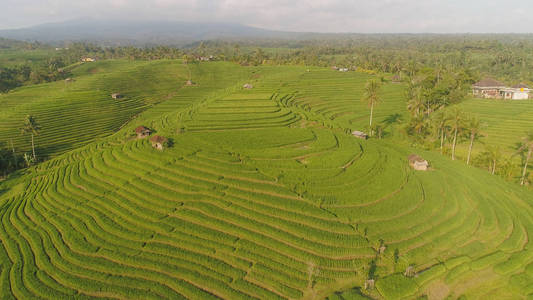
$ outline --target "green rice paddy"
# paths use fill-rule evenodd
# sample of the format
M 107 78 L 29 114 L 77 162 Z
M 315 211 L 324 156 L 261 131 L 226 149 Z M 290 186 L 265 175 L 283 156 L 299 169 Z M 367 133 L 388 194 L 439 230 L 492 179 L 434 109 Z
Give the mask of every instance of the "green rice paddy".
M 326 299 L 412 299 L 423 295 L 431 299 L 455 298 L 478 299 L 533 299 L 533 250 L 530 242 L 533 231 L 533 196 L 530 191 L 479 170 L 431 152 L 416 151 L 389 139 L 358 140 L 346 132 L 366 127 L 369 109 L 359 101 L 365 83 L 372 75 L 301 67 L 243 67 L 221 62 L 187 66 L 178 61 L 133 62 L 105 61 L 77 67 L 72 85 L 61 82 L 22 88 L 0 97 L 0 104 L 8 109 L 0 111 L 0 140 L 13 139 L 16 145 L 28 150 L 28 140 L 16 131 L 23 116 L 31 112 L 43 126 L 37 145 L 49 160 L 0 183 L 0 298 L 5 299 Z M 383 102 L 376 108 L 376 121 L 381 122 L 395 114 L 406 116 L 402 85 L 385 84 Z M 153 149 L 148 139 L 133 139 L 133 129 L 142 124 L 171 139 L 172 146 L 160 151 Z M 431 162 L 432 171 L 419 173 L 409 169 L 406 156 L 415 151 Z M 363 289 L 372 260 L 375 264 L 375 289 Z M 409 265 L 415 268 L 414 278 L 402 275 Z M 123 101 L 110 99 L 113 91 L 125 94 Z M 190 70 L 195 86 L 184 86 Z M 252 83 L 254 89 L 242 89 L 243 83 Z

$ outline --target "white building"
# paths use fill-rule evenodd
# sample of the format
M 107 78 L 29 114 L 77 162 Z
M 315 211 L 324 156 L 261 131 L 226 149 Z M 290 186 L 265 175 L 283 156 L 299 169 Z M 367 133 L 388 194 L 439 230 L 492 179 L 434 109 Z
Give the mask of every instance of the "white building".
M 500 96 L 505 99 L 520 100 L 525 100 L 529 99 L 529 95 L 531 91 L 526 85 L 522 84 L 518 84 L 510 88 L 505 88 L 500 90 Z
M 519 84 L 511 87 L 507 87 L 502 83 L 490 78 L 486 78 L 478 82 L 473 85 L 473 95 L 477 97 L 484 98 L 502 99 L 519 100 L 525 100 L 529 99 L 529 95 L 532 90 L 527 86 L 523 84 Z

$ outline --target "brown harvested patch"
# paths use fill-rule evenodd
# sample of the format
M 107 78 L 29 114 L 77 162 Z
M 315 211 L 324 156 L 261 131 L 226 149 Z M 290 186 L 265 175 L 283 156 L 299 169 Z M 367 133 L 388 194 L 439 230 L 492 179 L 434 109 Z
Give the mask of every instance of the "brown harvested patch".
M 427 287 L 426 292 L 429 299 L 430 300 L 439 300 L 444 299 L 448 296 L 450 292 L 450 288 L 441 280 L 437 281 L 436 281 Z

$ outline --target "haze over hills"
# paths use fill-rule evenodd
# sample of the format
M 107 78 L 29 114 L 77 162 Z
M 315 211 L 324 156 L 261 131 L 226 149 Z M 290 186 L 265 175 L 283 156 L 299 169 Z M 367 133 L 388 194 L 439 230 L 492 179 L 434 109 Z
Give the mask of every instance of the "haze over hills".
M 248 26 L 235 23 L 205 23 L 170 21 L 139 21 L 111 20 L 80 19 L 57 23 L 49 23 L 25 28 L 0 30 L 0 37 L 29 41 L 37 41 L 47 43 L 60 43 L 66 41 L 81 41 L 96 42 L 106 45 L 143 45 L 152 44 L 181 45 L 201 40 L 258 38 L 263 39 L 299 39 L 322 35 L 317 33 L 299 33 L 275 31 Z

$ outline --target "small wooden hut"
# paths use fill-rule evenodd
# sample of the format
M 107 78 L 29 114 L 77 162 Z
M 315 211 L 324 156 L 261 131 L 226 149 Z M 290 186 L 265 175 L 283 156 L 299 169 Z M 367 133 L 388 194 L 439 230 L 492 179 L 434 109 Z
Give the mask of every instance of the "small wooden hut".
M 167 138 L 157 135 L 156 135 L 151 138 L 150 139 L 153 148 L 155 148 L 159 150 L 163 150 L 166 145 L 167 147 L 168 140 Z
M 136 135 L 137 133 L 137 138 L 140 139 L 147 137 L 152 133 L 150 129 L 144 126 L 138 126 L 135 130 Z
M 428 161 L 415 154 L 412 154 L 408 156 L 409 165 L 415 170 L 420 171 L 427 171 L 429 167 L 429 165 Z
M 414 277 L 416 275 L 415 268 L 412 266 L 408 266 L 406 269 L 405 273 L 404 271 L 404 276 L 409 277 Z
M 401 83 L 402 79 L 401 81 L 401 78 L 399 74 L 395 74 L 392 78 L 392 80 L 391 78 L 392 83 Z
M 353 130 L 352 135 L 355 137 L 366 140 L 367 138 L 368 140 L 368 135 L 365 133 L 361 131 L 354 131 Z
M 123 98 L 123 95 L 119 93 L 112 93 L 111 97 L 116 100 L 119 99 Z
M 375 283 L 374 279 L 368 279 L 367 281 L 366 279 L 364 286 L 365 290 L 369 290 L 374 289 L 375 285 Z

